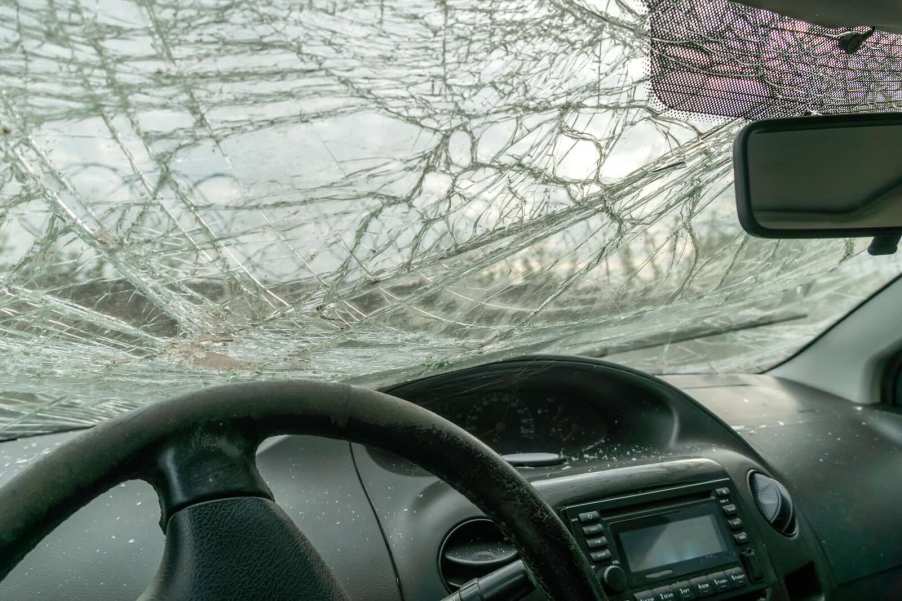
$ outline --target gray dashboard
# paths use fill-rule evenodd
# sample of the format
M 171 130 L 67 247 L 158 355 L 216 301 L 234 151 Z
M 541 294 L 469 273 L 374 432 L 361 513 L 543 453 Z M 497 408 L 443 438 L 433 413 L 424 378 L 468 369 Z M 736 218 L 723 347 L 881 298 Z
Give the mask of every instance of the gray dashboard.
M 890 534 L 902 524 L 902 515 L 896 509 L 902 456 L 902 416 L 892 410 L 857 406 L 818 391 L 765 376 L 680 376 L 660 380 L 617 366 L 582 359 L 534 358 L 493 364 L 399 385 L 389 391 L 432 409 L 476 431 L 502 452 L 557 451 L 567 460 L 554 466 L 527 468 L 522 471 L 555 506 L 608 494 L 664 486 L 707 473 L 726 473 L 751 505 L 745 478 L 752 468 L 782 479 L 795 498 L 801 519 L 799 535 L 789 538 L 771 530 L 763 519 L 752 525 L 769 554 L 776 599 L 879 598 L 902 574 L 902 541 Z M 446 534 L 458 524 L 480 514 L 463 496 L 421 469 L 378 450 L 315 437 L 285 437 L 267 441 L 258 454 L 258 465 L 280 504 L 314 543 L 352 598 L 379 601 L 441 599 L 447 592 L 438 572 L 438 553 Z M 0 599 L 136 599 L 158 566 L 163 542 L 155 496 L 148 484 L 131 481 L 99 497 L 58 528 L 0 584 Z M 0 485 L 35 459 L 77 433 L 65 433 L 0 443 Z M 512 407 L 521 397 L 527 409 Z M 499 432 L 491 429 L 493 423 L 504 423 Z
M 830 565 L 824 575 L 836 587 L 832 596 L 843 599 L 890 598 L 889 590 L 897 590 L 902 577 L 902 538 L 896 535 L 902 526 L 898 500 L 902 487 L 902 413 L 895 407 L 859 405 L 806 386 L 767 376 L 680 376 L 667 379 L 722 419 L 767 461 L 772 471 L 789 487 L 813 528 Z

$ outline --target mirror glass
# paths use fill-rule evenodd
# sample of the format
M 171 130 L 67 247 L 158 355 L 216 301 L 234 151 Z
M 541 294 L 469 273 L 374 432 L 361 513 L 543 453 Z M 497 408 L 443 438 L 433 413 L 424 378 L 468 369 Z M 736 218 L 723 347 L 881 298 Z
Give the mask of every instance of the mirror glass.
M 793 237 L 795 233 L 818 237 L 870 235 L 876 230 L 902 228 L 902 115 L 875 114 L 805 118 L 755 122 L 746 127 L 737 139 L 734 155 L 738 209 L 743 225 L 750 233 L 775 237 Z

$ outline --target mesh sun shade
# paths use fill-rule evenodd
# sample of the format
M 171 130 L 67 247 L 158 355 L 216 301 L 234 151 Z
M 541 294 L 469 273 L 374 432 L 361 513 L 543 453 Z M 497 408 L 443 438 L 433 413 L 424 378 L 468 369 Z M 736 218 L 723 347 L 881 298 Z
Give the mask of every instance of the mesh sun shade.
M 902 36 L 873 30 L 865 27 L 845 28 L 824 27 L 724 0 L 648 0 L 651 35 L 651 76 L 653 93 L 667 107 L 687 112 L 755 119 L 796 116 L 812 112 L 823 114 L 901 110 L 902 102 Z

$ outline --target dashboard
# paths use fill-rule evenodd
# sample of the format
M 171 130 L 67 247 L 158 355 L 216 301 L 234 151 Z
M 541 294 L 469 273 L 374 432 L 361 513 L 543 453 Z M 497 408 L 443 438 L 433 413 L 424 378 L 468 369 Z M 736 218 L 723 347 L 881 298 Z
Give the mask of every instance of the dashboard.
M 664 379 L 603 362 L 572 357 L 533 357 L 490 364 L 398 384 L 385 391 L 425 407 L 460 425 L 513 462 L 571 529 L 614 601 L 704 598 L 752 601 L 888 598 L 902 578 L 902 542 L 887 534 L 902 526 L 896 500 L 902 490 L 902 416 L 891 408 L 857 406 L 813 389 L 767 376 L 676 376 Z M 416 465 L 374 448 L 306 435 L 267 440 L 258 451 L 257 464 L 278 502 L 319 551 L 351 598 L 375 601 L 439 600 L 462 584 L 514 559 L 517 551 L 467 498 Z M 98 601 L 138 598 L 158 567 L 164 544 L 154 492 L 144 482 L 128 482 L 95 499 L 58 528 L 0 584 L 0 599 L 91 599 Z M 78 433 L 64 433 L 0 443 L 0 486 L 31 461 Z M 775 510 L 761 499 L 778 499 L 784 504 Z

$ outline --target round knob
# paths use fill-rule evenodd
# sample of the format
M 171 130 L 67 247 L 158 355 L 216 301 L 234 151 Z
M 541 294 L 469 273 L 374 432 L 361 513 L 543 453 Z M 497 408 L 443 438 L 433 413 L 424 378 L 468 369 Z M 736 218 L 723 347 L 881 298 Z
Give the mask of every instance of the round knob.
M 627 575 L 624 569 L 619 565 L 614 564 L 605 568 L 602 573 L 602 581 L 606 589 L 613 593 L 621 593 L 627 589 Z

